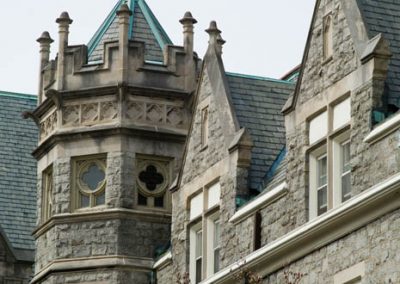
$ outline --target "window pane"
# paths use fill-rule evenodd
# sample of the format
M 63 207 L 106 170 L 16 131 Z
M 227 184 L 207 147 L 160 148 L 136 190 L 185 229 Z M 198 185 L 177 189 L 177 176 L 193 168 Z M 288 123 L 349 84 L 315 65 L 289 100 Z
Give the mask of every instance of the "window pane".
M 90 199 L 89 196 L 88 196 L 81 194 L 80 195 L 80 201 L 81 199 L 80 206 L 82 208 L 89 207 L 90 203 Z
M 198 259 L 196 259 L 196 283 L 200 283 L 202 279 L 202 270 L 201 272 L 202 266 L 202 259 L 200 258 Z
M 138 204 L 141 205 L 146 206 L 147 204 L 147 198 L 139 193 L 138 194 Z
M 196 259 L 202 256 L 202 231 L 198 231 L 196 234 Z
M 103 193 L 97 196 L 96 197 L 96 205 L 104 205 L 105 203 L 105 192 L 103 192 Z
M 220 267 L 219 257 L 220 251 L 219 247 L 218 249 L 214 250 L 214 273 L 219 271 Z
M 217 219 L 214 223 L 214 249 L 220 246 L 220 221 L 218 220 Z
M 318 215 L 320 215 L 326 212 L 327 210 L 327 188 L 326 186 L 321 188 L 318 191 Z
M 342 202 L 343 202 L 351 198 L 351 175 L 349 171 L 348 173 L 342 176 Z
M 326 185 L 327 183 L 327 158 L 328 157 L 324 156 L 318 159 L 318 187 L 321 187 Z
M 344 173 L 350 171 L 350 144 L 348 141 L 347 143 L 342 145 L 342 173 Z
M 160 196 L 162 197 L 158 197 L 154 198 L 154 206 L 156 207 L 163 208 L 164 206 L 164 196 Z
M 105 173 L 104 172 L 96 163 L 92 163 L 89 167 L 86 172 L 83 173 L 80 178 L 86 185 L 90 190 L 95 191 L 103 181 L 105 177 Z

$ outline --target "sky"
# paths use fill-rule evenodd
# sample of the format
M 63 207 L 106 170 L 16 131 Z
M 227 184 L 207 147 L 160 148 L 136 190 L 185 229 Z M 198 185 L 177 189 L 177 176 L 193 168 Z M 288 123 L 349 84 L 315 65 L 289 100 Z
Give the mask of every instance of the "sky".
M 210 20 L 216 20 L 223 37 L 227 42 L 224 47 L 223 59 L 226 71 L 273 78 L 280 78 L 294 67 L 301 63 L 315 1 L 316 0 L 248 0 L 244 1 L 232 0 L 146 0 L 148 4 L 172 40 L 175 45 L 182 45 L 182 27 L 179 21 L 186 11 L 191 11 L 193 15 L 198 21 L 195 27 L 195 51 L 202 57 L 206 50 L 208 42 L 208 36 L 204 31 L 208 27 Z M 92 36 L 118 0 L 29 0 L 9 1 L 1 0 L 0 5 L 0 90 L 21 93 L 36 94 L 38 87 L 39 65 L 39 47 L 36 40 L 43 31 L 49 31 L 55 41 L 52 45 L 51 58 L 55 58 L 58 47 L 58 33 L 55 19 L 64 11 L 68 11 L 74 21 L 70 28 L 70 45 L 81 44 L 87 44 Z

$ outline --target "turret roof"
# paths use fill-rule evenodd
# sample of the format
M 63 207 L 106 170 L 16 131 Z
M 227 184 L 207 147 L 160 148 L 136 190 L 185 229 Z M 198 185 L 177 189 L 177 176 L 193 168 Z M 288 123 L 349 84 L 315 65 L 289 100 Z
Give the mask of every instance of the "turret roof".
M 129 32 L 130 39 L 145 42 L 145 60 L 150 61 L 163 62 L 163 49 L 166 44 L 172 44 L 172 42 L 147 4 L 144 0 L 127 0 L 128 4 L 133 13 L 130 19 L 130 25 Z M 118 20 L 116 13 L 121 5 L 127 1 L 124 0 L 119 0 L 115 6 L 97 31 L 88 44 L 89 62 L 101 61 L 103 59 L 104 45 L 105 42 L 118 40 L 119 33 L 118 30 Z

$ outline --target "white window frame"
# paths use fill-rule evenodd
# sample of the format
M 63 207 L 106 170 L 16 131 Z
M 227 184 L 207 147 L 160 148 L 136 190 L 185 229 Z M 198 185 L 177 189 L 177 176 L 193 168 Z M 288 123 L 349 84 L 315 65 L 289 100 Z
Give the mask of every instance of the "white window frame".
M 310 219 L 314 218 L 318 216 L 318 192 L 319 188 L 318 183 L 318 164 L 319 160 L 323 157 L 329 158 L 327 154 L 326 144 L 322 145 L 315 150 L 310 153 L 310 169 L 309 173 L 310 177 L 310 182 L 309 203 Z M 328 186 L 329 176 L 329 172 L 327 168 L 327 194 L 329 190 Z M 327 159 L 327 165 L 330 163 Z M 330 200 L 327 200 L 328 205 Z
M 327 159 L 327 211 L 338 206 L 345 201 L 342 200 L 342 176 L 349 173 L 351 179 L 351 170 L 344 173 L 342 171 L 342 158 L 343 146 L 347 143 L 351 143 L 350 138 L 350 130 L 351 118 L 349 105 L 351 106 L 349 96 L 344 96 L 339 100 L 327 106 L 326 110 L 320 111 L 318 115 L 313 115 L 309 122 L 309 143 L 311 144 L 308 150 L 309 160 L 309 220 L 313 219 L 320 215 L 318 211 L 318 160 L 326 155 Z M 338 117 L 339 114 L 343 114 L 346 118 L 341 117 L 336 124 L 334 116 Z M 345 110 L 345 113 L 341 113 L 341 109 Z
M 216 272 L 215 267 L 215 253 L 216 249 L 220 249 L 220 243 L 216 247 L 215 240 L 215 230 L 216 224 L 218 221 L 220 228 L 219 232 L 221 232 L 221 226 L 220 215 L 218 211 L 217 213 L 213 214 L 210 216 L 206 217 L 207 227 L 207 237 L 206 235 L 207 241 L 207 245 L 206 254 L 207 252 L 206 272 L 207 276 L 210 276 L 216 273 L 219 269 Z M 220 238 L 222 236 L 219 236 L 219 240 Z
M 216 247 L 215 247 L 214 242 L 215 222 L 220 219 L 219 208 L 220 202 L 216 202 L 216 194 L 220 194 L 220 182 L 214 182 L 209 185 L 205 186 L 192 197 L 190 199 L 190 207 L 189 217 L 190 221 L 189 226 L 189 275 L 191 283 L 196 283 L 196 274 L 197 270 L 196 265 L 196 249 L 197 241 L 196 237 L 198 232 L 202 230 L 202 266 L 201 270 L 202 274 L 202 279 L 209 277 L 215 273 L 214 268 L 214 255 Z M 199 204 L 201 207 L 201 213 L 199 210 Z M 191 210 L 193 206 L 194 212 Z
M 199 222 L 193 225 L 190 229 L 190 264 L 189 269 L 190 281 L 195 284 L 199 282 L 196 282 L 197 270 L 197 259 L 198 261 L 197 252 L 197 237 L 200 231 L 202 234 L 202 238 L 203 240 L 204 233 L 202 225 L 202 221 L 200 220 Z M 204 276 L 203 272 L 204 260 L 204 245 L 202 241 L 202 246 L 201 251 L 202 249 L 202 257 L 201 276 L 202 280 Z

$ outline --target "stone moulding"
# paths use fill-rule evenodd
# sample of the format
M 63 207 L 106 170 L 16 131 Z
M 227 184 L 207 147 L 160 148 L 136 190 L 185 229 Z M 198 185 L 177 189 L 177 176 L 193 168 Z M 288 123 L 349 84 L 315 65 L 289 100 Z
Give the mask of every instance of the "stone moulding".
M 172 255 L 171 251 L 169 251 L 166 253 L 154 263 L 153 268 L 154 269 L 161 269 L 167 265 L 172 261 Z
M 400 128 L 400 113 L 397 113 L 397 114 L 390 118 L 386 121 L 379 125 L 374 129 L 365 137 L 364 142 L 370 143 L 371 144 L 375 143 Z
M 230 218 L 229 222 L 236 224 L 242 221 L 250 215 L 254 213 L 258 210 L 271 204 L 286 195 L 288 191 L 288 187 L 286 182 L 283 182 L 268 192 L 258 197 L 254 200 L 250 202 L 243 207 L 239 210 Z
M 135 258 L 126 256 L 114 255 L 116 256 L 107 256 L 84 258 L 62 259 L 58 259 L 50 263 L 38 274 L 34 276 L 30 283 L 38 283 L 42 279 L 51 273 L 58 272 L 67 271 L 71 271 L 79 269 L 94 269 L 114 267 L 122 267 L 140 270 L 142 271 L 145 270 L 151 271 L 154 263 L 153 259 L 140 257 Z
M 246 268 L 256 272 L 262 277 L 270 274 L 286 265 L 289 260 L 293 262 L 322 247 L 342 237 L 359 228 L 396 209 L 400 208 L 400 174 L 397 174 L 368 189 L 334 209 L 312 220 L 282 237 L 252 253 L 215 274 L 211 277 L 201 282 L 201 284 L 208 284 L 229 283 L 233 280 L 232 276 L 241 269 Z
M 161 222 L 166 223 L 170 222 L 171 214 L 169 213 L 153 211 L 145 211 L 130 209 L 105 209 L 102 211 L 96 211 L 94 210 L 83 212 L 60 214 L 53 216 L 46 222 L 42 224 L 35 229 L 32 234 L 36 238 L 43 234 L 56 225 L 69 223 L 84 222 L 96 221 L 103 220 L 131 218 L 139 218 L 142 220 L 147 220 Z

